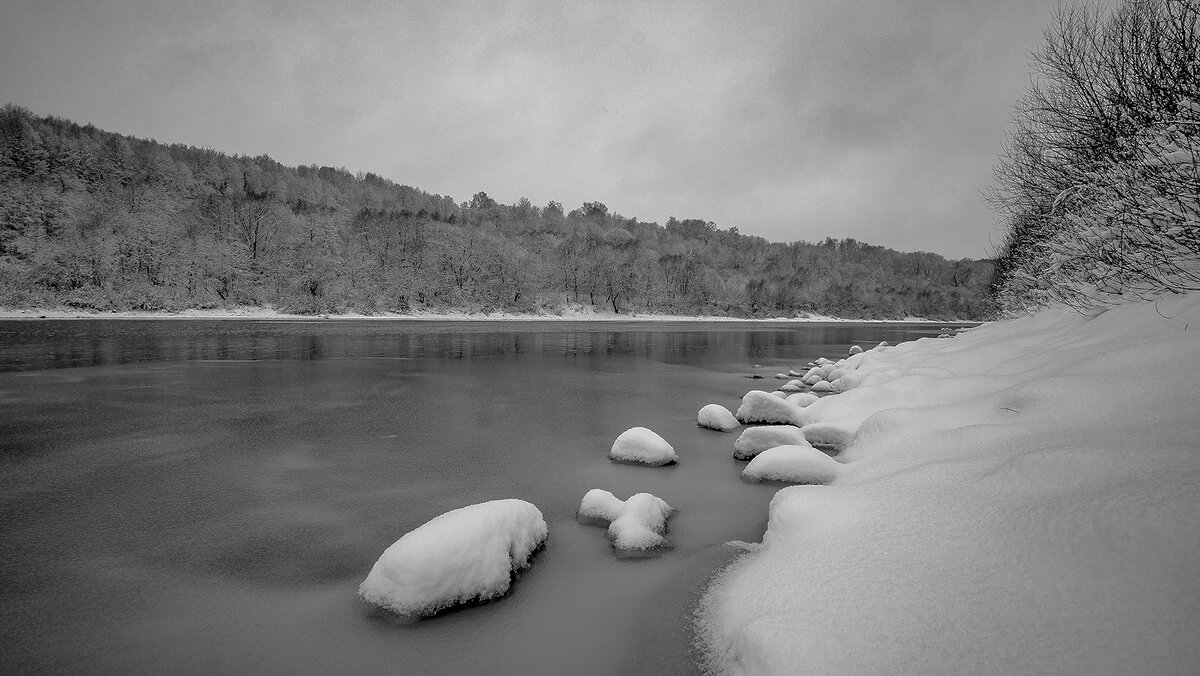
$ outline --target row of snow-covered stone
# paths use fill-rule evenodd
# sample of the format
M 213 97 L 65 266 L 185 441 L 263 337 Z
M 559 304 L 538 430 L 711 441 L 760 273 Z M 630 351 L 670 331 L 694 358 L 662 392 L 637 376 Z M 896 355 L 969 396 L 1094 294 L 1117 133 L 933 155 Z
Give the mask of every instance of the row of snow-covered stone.
M 365 601 L 407 616 L 428 616 L 448 607 L 503 596 L 509 590 L 514 573 L 530 565 L 531 557 L 548 538 L 548 527 L 539 508 L 524 500 L 506 499 L 471 505 L 442 514 L 401 537 L 383 552 L 358 590 Z M 840 392 L 858 385 L 856 373 L 863 350 L 855 345 L 847 358 L 836 362 L 823 358 L 811 363 L 804 375 L 793 371 L 778 377 L 798 376 L 773 393 L 755 389 L 747 392 L 735 414 L 719 404 L 709 404 L 698 410 L 697 425 L 724 432 L 748 423 L 765 425 L 745 429 L 733 445 L 733 458 L 749 461 L 741 476 L 752 481 L 776 480 L 797 483 L 829 483 L 837 477 L 841 464 L 817 447 L 839 450 L 849 443 L 852 433 L 814 421 L 805 409 L 820 399 L 814 392 Z M 604 489 L 592 489 L 583 497 L 576 517 L 605 525 L 614 548 L 620 552 L 650 551 L 671 545 L 664 537 L 673 508 L 657 496 L 640 492 L 623 501 Z M 678 454 L 665 439 L 645 427 L 634 427 L 617 436 L 608 455 L 613 461 L 658 466 L 679 462 Z

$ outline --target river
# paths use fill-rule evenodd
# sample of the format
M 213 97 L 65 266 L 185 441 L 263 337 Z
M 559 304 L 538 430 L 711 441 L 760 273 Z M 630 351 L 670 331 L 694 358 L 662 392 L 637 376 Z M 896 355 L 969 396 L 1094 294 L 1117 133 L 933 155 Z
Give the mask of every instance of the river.
M 735 409 L 745 391 L 778 386 L 772 376 L 820 356 L 842 357 L 853 342 L 868 346 L 939 333 L 929 324 L 640 322 L 612 323 L 537 322 L 100 320 L 0 321 L 0 673 L 204 674 L 225 673 L 578 674 L 691 673 L 694 667 L 690 613 L 709 576 L 736 553 L 725 541 L 760 539 L 774 486 L 743 483 L 730 451 L 736 436 L 697 428 L 695 412 L 709 402 Z M 446 510 L 509 496 L 535 503 L 550 527 L 548 543 L 502 600 L 407 624 L 373 610 L 357 599 L 355 589 L 381 552 L 400 536 Z M 647 490 L 678 509 L 668 524 L 673 548 L 657 558 L 617 559 L 600 528 L 575 522 L 574 511 L 590 488 L 604 488 L 621 498 Z M 650 468 L 610 463 L 606 454 L 617 434 L 639 424 L 662 434 L 681 455 L 678 466 Z M 755 363 L 766 380 L 749 380 Z

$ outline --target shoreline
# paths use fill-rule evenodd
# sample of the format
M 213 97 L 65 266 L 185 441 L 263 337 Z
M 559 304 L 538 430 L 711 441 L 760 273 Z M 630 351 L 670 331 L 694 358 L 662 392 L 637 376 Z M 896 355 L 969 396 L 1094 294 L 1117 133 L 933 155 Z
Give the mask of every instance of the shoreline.
M 983 323 L 975 320 L 934 320 L 916 317 L 900 319 L 852 319 L 813 314 L 791 317 L 754 318 L 657 314 L 622 314 L 570 311 L 558 314 L 439 312 L 401 314 L 390 312 L 371 315 L 355 313 L 307 315 L 280 312 L 270 308 L 241 307 L 215 310 L 189 309 L 178 312 L 140 311 L 96 311 L 57 309 L 22 309 L 0 308 L 0 320 L 54 320 L 73 319 L 90 320 L 247 320 L 270 321 L 413 321 L 446 322 L 471 321 L 484 322 L 684 322 L 741 323 L 862 323 L 891 324 L 973 325 Z
M 915 340 L 863 352 L 833 363 L 842 373 L 836 392 L 808 405 L 801 430 L 808 440 L 841 437 L 836 478 L 785 486 L 772 497 L 763 538 L 715 576 L 698 603 L 696 624 L 703 672 L 732 674 L 793 673 L 798 665 L 819 674 L 1060 673 L 1177 673 L 1194 671 L 1199 656 L 1192 633 L 1200 618 L 1200 588 L 1190 571 L 1200 552 L 1195 536 L 1196 515 L 1200 513 L 1200 459 L 1194 442 L 1200 422 L 1194 403 L 1200 392 L 1200 334 L 1187 330 L 1193 319 L 1200 325 L 1200 291 L 1116 305 L 1091 318 L 1064 306 L 993 322 L 946 340 Z

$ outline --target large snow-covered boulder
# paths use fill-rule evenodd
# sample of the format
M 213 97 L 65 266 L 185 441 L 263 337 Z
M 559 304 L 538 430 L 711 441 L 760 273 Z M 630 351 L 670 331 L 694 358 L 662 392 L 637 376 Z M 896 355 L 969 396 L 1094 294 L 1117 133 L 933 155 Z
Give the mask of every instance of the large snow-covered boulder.
M 737 419 L 743 423 L 788 424 L 802 426 L 808 422 L 802 408 L 775 396 L 771 393 L 759 390 L 751 390 L 744 395 L 742 402 L 735 415 Z
M 600 522 L 608 522 L 607 533 L 615 549 L 622 552 L 647 551 L 667 547 L 671 544 L 664 536 L 667 529 L 667 520 L 674 510 L 664 501 L 650 493 L 638 493 L 623 501 L 617 498 L 610 492 L 600 489 L 592 489 L 582 499 L 578 512 L 579 517 Z
M 702 427 L 724 432 L 734 429 L 740 425 L 732 413 L 725 407 L 714 403 L 706 405 L 699 410 L 697 417 L 697 424 Z
M 776 446 L 763 451 L 753 458 L 742 472 L 743 478 L 755 481 L 773 480 L 804 484 L 827 484 L 837 477 L 841 464 L 829 456 L 807 444 Z
M 522 500 L 504 499 L 467 506 L 442 514 L 403 536 L 384 551 L 358 589 L 359 596 L 371 604 L 405 615 L 429 615 L 458 604 L 503 596 L 509 589 L 513 572 L 529 565 L 530 556 L 547 539 L 548 529 L 541 513 L 535 506 Z
M 678 462 L 678 457 L 672 446 L 656 433 L 644 427 L 634 427 L 622 433 L 614 442 L 610 451 L 610 458 L 614 461 L 658 466 Z
M 733 457 L 740 460 L 749 460 L 767 449 L 783 445 L 809 445 L 801 429 L 791 425 L 755 427 L 746 429 L 735 442 Z

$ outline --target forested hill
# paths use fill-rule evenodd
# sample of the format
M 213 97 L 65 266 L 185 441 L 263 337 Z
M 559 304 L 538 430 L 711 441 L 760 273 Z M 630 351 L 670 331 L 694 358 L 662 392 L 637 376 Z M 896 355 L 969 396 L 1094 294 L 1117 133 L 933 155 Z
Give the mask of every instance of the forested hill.
M 372 312 L 452 309 L 552 312 L 574 302 L 612 311 L 772 317 L 808 312 L 848 317 L 978 319 L 986 313 L 983 295 L 992 270 L 990 261 L 945 259 L 932 253 L 903 253 L 850 240 L 777 244 L 699 219 L 670 220 L 664 225 L 622 217 L 596 201 L 567 212 L 557 201 L 540 207 L 523 198 L 515 205 L 500 204 L 482 192 L 462 203 L 379 177 L 322 166 L 286 167 L 268 157 L 229 156 L 213 150 L 128 137 L 9 105 L 0 110 L 0 306 L 154 310 L 253 305 L 300 313 Z

